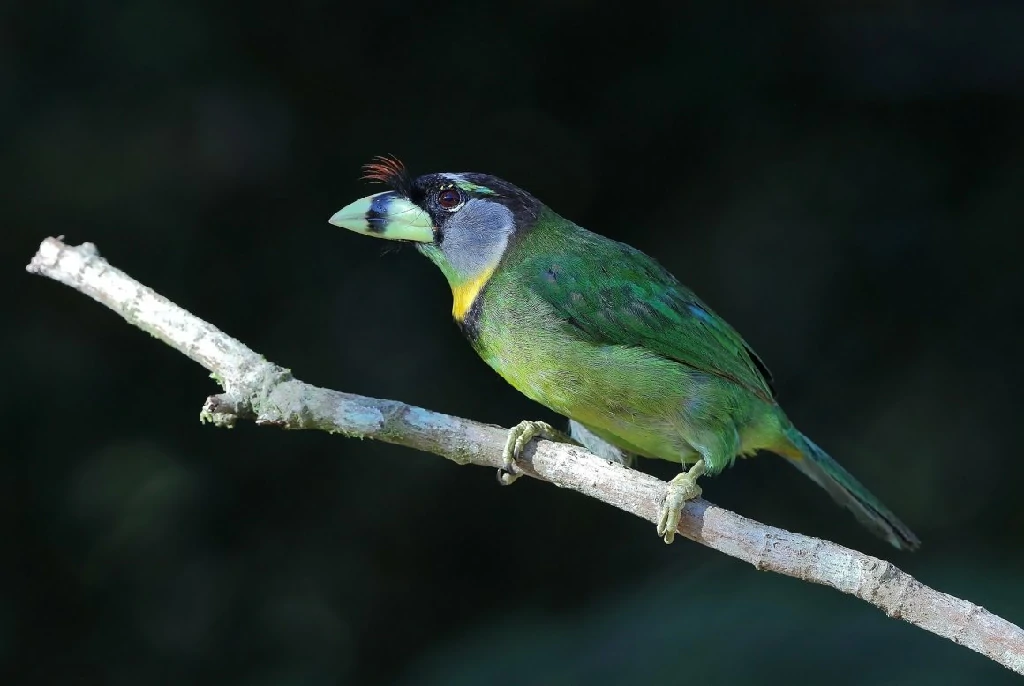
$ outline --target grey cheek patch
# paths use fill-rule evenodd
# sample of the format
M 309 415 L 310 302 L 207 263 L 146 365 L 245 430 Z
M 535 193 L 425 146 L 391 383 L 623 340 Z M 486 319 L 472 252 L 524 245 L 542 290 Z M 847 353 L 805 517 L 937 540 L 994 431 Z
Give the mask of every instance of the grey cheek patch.
M 481 199 L 472 199 L 444 224 L 442 248 L 450 265 L 460 274 L 470 276 L 477 274 L 494 265 L 500 258 L 514 227 L 514 219 L 511 211 L 502 204 Z

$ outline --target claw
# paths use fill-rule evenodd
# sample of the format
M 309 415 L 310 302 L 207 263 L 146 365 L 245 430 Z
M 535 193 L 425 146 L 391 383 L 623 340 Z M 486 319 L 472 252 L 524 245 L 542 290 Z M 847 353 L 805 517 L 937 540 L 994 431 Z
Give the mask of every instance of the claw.
M 683 508 L 688 501 L 701 496 L 702 490 L 696 482 L 698 477 L 704 474 L 705 468 L 704 460 L 700 459 L 687 471 L 681 473 L 669 482 L 667 493 L 659 515 L 657 530 L 659 536 L 663 537 L 666 544 L 673 542 Z
M 503 466 L 498 470 L 497 477 L 501 485 L 511 485 L 520 475 L 515 463 L 521 456 L 523 450 L 530 441 L 538 437 L 550 440 L 564 440 L 564 435 L 545 422 L 537 421 L 523 421 L 509 431 L 503 455 Z

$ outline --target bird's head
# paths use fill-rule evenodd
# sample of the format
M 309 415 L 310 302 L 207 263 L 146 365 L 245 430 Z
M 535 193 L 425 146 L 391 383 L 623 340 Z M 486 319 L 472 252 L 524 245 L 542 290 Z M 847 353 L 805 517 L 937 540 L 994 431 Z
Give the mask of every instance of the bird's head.
M 379 158 L 366 166 L 364 178 L 386 184 L 389 190 L 356 200 L 333 215 L 329 220 L 331 224 L 370 236 L 412 243 L 442 270 L 454 289 L 464 284 L 486 280 L 494 270 L 514 235 L 530 227 L 536 221 L 543 206 L 530 194 L 494 176 L 474 173 L 432 173 L 413 178 L 408 175 L 403 164 L 395 158 Z

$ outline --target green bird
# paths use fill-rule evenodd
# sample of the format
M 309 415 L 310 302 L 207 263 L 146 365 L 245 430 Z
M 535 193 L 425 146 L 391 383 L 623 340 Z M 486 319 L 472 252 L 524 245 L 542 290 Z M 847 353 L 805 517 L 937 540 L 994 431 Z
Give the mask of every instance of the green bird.
M 717 474 L 736 459 L 765 449 L 785 458 L 827 491 L 868 528 L 898 548 L 915 549 L 920 541 L 899 519 L 849 473 L 791 423 L 775 399 L 769 371 L 738 332 L 652 258 L 637 249 L 590 232 L 554 212 L 529 193 L 497 177 L 476 173 L 434 173 L 412 178 L 395 158 L 376 158 L 363 177 L 386 184 L 391 189 L 355 201 L 333 215 L 329 223 L 366 235 L 412 243 L 443 272 L 453 292 L 453 318 L 472 346 L 489 366 L 527 397 L 570 419 L 570 436 L 599 455 L 627 460 L 636 455 L 680 463 L 685 469 L 670 482 L 657 525 L 658 534 L 671 544 L 685 503 L 701 494 L 697 478 Z M 499 479 L 510 484 L 518 474 L 515 464 L 525 444 L 537 436 L 558 440 L 570 439 L 543 422 L 526 421 L 510 430 Z

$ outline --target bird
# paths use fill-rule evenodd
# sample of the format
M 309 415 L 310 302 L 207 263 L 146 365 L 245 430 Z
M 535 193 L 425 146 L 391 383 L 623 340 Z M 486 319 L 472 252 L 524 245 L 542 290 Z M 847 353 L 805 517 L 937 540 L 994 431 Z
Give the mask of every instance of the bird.
M 718 474 L 737 459 L 764 450 L 781 456 L 823 488 L 867 528 L 900 550 L 915 550 L 921 543 L 915 534 L 843 467 L 794 426 L 779 404 L 768 368 L 737 331 L 653 258 L 631 246 L 594 233 L 563 217 L 525 190 L 496 176 L 473 172 L 412 175 L 396 156 L 381 156 L 364 166 L 364 179 L 383 184 L 389 189 L 354 201 L 331 216 L 328 223 L 367 236 L 410 243 L 440 269 L 452 289 L 452 319 L 481 359 L 522 394 L 571 421 L 568 435 L 541 421 L 522 421 L 508 432 L 498 480 L 510 485 L 521 473 L 516 465 L 525 446 L 536 438 L 579 443 L 596 453 L 629 464 L 636 456 L 679 463 L 682 470 L 669 483 L 658 514 L 657 533 L 667 543 L 673 542 L 684 505 L 703 493 L 697 478 Z

